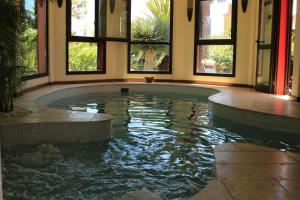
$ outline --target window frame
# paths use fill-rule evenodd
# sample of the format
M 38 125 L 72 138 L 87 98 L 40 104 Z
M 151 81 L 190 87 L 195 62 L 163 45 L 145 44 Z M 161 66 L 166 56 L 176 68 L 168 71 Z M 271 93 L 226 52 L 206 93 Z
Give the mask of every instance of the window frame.
M 237 20 L 238 12 L 238 0 L 232 0 L 232 4 L 231 31 L 231 38 L 229 39 L 199 39 L 200 28 L 199 19 L 200 9 L 199 11 L 200 2 L 203 1 L 212 1 L 210 0 L 196 0 L 195 5 L 195 21 L 194 50 L 194 60 L 193 75 L 211 76 L 222 77 L 235 77 L 236 75 L 236 58 L 237 28 L 237 24 L 238 18 Z M 197 72 L 197 60 L 198 46 L 208 46 L 210 45 L 232 45 L 233 47 L 233 60 L 232 73 L 230 74 L 206 73 L 203 73 Z
M 22 78 L 23 81 L 33 80 L 34 79 L 41 78 L 49 76 L 49 6 L 49 2 L 48 0 L 44 0 L 44 2 L 43 2 L 46 7 L 45 6 L 46 12 L 46 38 L 45 36 L 46 42 L 46 72 L 44 72 L 28 75 L 24 75 Z M 37 3 L 39 3 L 38 1 Z
M 102 74 L 106 74 L 106 50 L 107 42 L 128 42 L 129 32 L 128 24 L 131 24 L 128 22 L 129 18 L 129 12 L 130 0 L 127 0 L 127 30 L 126 37 L 124 38 L 106 37 L 108 36 L 102 37 L 99 34 L 99 19 L 98 15 L 100 12 L 99 5 L 99 1 L 101 0 L 94 0 L 95 2 L 95 16 L 94 20 L 95 24 L 94 37 L 86 36 L 72 36 L 71 32 L 72 26 L 72 18 L 71 14 L 72 4 L 72 0 L 66 0 L 66 75 L 77 75 Z M 97 67 L 99 67 L 99 62 L 100 58 L 99 54 L 99 50 L 102 45 L 103 49 L 103 59 L 102 57 L 103 63 L 102 70 L 100 71 L 69 71 L 69 42 L 77 42 L 96 43 L 98 51 L 97 52 Z M 107 2 L 108 4 L 108 0 L 104 0 Z
M 173 58 L 172 60 L 173 54 L 173 22 L 174 4 L 174 0 L 170 0 L 170 37 L 168 42 L 156 42 L 136 41 L 132 41 L 131 36 L 131 9 L 132 1 L 130 0 L 128 2 L 128 26 L 127 24 L 128 30 L 128 39 L 127 43 L 128 43 L 127 69 L 127 73 L 130 74 L 172 74 L 173 68 L 172 63 L 173 65 Z M 131 44 L 141 44 L 160 45 L 168 45 L 169 47 L 169 71 L 131 71 Z
M 72 31 L 72 0 L 67 0 L 66 3 L 66 75 L 72 75 L 93 74 L 106 74 L 106 45 L 102 38 L 97 38 L 98 34 L 98 24 L 99 26 L 97 14 L 99 13 L 99 2 L 98 0 L 94 0 L 95 4 L 95 8 L 94 25 L 95 23 L 94 30 L 94 37 L 86 36 L 72 36 L 71 29 Z M 102 70 L 100 71 L 70 71 L 69 68 L 69 43 L 72 42 L 76 42 L 93 43 L 97 44 L 97 69 L 99 66 L 99 58 L 100 60 L 99 53 L 99 49 L 103 44 L 103 63 Z

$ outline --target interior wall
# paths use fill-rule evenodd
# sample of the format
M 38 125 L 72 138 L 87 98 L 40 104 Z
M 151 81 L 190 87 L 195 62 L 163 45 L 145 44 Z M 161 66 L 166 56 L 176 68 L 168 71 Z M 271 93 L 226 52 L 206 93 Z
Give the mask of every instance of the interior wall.
M 236 67 L 236 77 L 193 76 L 194 43 L 195 15 L 190 23 L 187 19 L 186 7 L 187 1 L 179 0 L 174 0 L 173 42 L 173 73 L 165 75 L 159 74 L 127 74 L 127 43 L 107 42 L 106 63 L 106 74 L 80 75 L 66 75 L 66 1 L 63 1 L 63 5 L 60 9 L 55 2 L 49 2 L 49 43 L 50 47 L 49 51 L 50 59 L 49 57 L 50 66 L 49 70 L 50 76 L 49 78 L 50 82 L 65 81 L 103 80 L 108 79 L 141 79 L 147 76 L 152 76 L 157 79 L 188 80 L 211 82 L 216 82 L 240 84 L 253 85 L 255 77 L 256 53 L 257 19 L 258 1 L 248 1 L 248 8 L 246 13 L 242 12 L 240 1 L 238 1 L 238 13 Z
M 49 77 L 50 76 L 45 76 L 47 77 L 38 78 L 25 81 L 23 89 L 25 90 L 28 89 L 33 88 L 46 84 L 50 82 Z

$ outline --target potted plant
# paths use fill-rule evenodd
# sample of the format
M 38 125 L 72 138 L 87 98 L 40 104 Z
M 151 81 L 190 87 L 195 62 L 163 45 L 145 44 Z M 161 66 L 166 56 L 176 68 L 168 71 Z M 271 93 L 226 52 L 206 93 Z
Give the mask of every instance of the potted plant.
M 0 36 L 1 40 L 0 41 L 0 112 L 11 112 L 13 109 L 13 101 L 14 97 L 17 93 L 21 92 L 23 83 L 22 80 L 22 59 L 20 51 L 20 39 L 22 31 L 21 26 L 23 17 L 22 16 L 22 7 L 19 0 L 0 0 L 0 22 L 1 20 Z
M 146 83 L 152 83 L 154 79 L 154 77 L 145 77 Z

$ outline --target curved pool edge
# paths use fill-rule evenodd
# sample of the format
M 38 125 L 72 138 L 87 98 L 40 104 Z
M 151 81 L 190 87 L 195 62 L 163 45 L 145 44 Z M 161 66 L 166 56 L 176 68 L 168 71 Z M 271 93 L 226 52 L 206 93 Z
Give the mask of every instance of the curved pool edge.
M 242 108 L 235 107 L 224 104 L 210 100 L 209 101 L 209 108 L 213 115 L 239 124 L 249 126 L 261 128 L 267 130 L 287 133 L 290 134 L 295 134 L 300 135 L 300 118 L 298 118 L 287 116 L 277 115 L 263 112 L 253 111 Z
M 277 131 L 281 131 L 296 134 L 300 134 L 297 130 L 300 130 L 300 105 L 295 102 L 278 99 L 273 95 L 255 92 L 251 89 L 243 88 L 226 87 L 205 85 L 193 84 L 163 83 L 154 83 L 150 84 L 140 83 L 103 83 L 101 84 L 89 84 L 65 86 L 61 89 L 57 89 L 45 94 L 41 97 L 34 100 L 37 105 L 45 105 L 52 101 L 53 101 L 53 95 L 56 99 L 69 97 L 75 94 L 83 94 L 99 92 L 99 89 L 102 88 L 101 92 L 119 92 L 123 86 L 135 91 L 152 91 L 167 93 L 197 94 L 197 91 L 208 97 L 209 107 L 213 114 L 221 118 L 233 121 L 239 124 L 257 127 Z M 298 109 L 298 112 L 288 112 L 292 109 Z M 254 94 L 259 96 L 257 98 L 250 99 Z M 176 89 L 171 89 L 170 87 L 178 88 Z M 268 98 L 265 102 L 263 98 Z

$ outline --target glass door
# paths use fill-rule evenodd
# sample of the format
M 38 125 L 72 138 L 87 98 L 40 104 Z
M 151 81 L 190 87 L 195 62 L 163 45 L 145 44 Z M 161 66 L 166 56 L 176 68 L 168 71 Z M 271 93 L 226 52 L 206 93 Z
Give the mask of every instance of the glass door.
M 288 38 L 289 43 L 288 46 L 288 64 L 287 75 L 286 82 L 287 80 L 286 87 L 286 93 L 290 95 L 291 95 L 292 91 L 292 87 L 293 71 L 294 59 L 295 41 L 296 20 L 297 10 L 297 1 L 299 0 L 290 0 L 290 8 L 289 13 L 290 19 L 289 23 Z
M 260 4 L 259 27 L 257 45 L 257 59 L 256 82 L 256 90 L 265 92 L 270 93 L 274 93 L 274 83 L 273 85 L 275 73 L 274 72 L 276 61 L 275 62 L 276 56 L 276 48 L 274 44 L 274 40 L 276 31 L 275 32 L 276 16 L 274 11 L 277 0 L 260 0 Z

